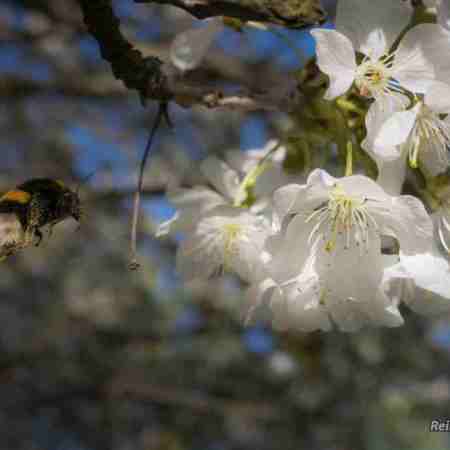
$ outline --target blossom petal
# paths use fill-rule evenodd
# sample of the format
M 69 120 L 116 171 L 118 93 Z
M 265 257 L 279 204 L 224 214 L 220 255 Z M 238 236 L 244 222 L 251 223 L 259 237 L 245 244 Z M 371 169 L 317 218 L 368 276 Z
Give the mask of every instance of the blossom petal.
M 441 113 L 446 114 L 450 112 L 450 85 L 446 83 L 436 81 L 431 84 L 424 97 L 424 103 L 432 110 L 437 113 Z
M 393 94 L 391 95 L 384 95 L 379 98 L 370 106 L 365 118 L 365 121 L 367 132 L 366 138 L 362 141 L 361 146 L 371 154 L 383 160 L 390 160 L 397 159 L 399 155 L 399 149 L 394 145 L 387 145 L 377 146 L 377 139 L 381 129 L 385 122 L 396 112 L 404 110 L 409 101 L 404 95 L 398 94 Z
M 422 202 L 414 196 L 403 195 L 398 197 L 393 197 L 390 205 L 382 205 L 378 208 L 376 204 L 372 207 L 371 212 L 380 229 L 381 234 L 386 234 L 394 237 L 399 241 L 401 252 L 407 255 L 411 255 L 424 252 L 430 249 L 433 235 L 433 224 Z
M 170 57 L 173 64 L 181 71 L 192 70 L 200 64 L 213 42 L 216 35 L 223 27 L 223 23 L 221 19 L 210 19 L 205 27 L 189 29 L 177 35 L 171 45 L 170 52 Z
M 442 247 L 449 256 L 450 254 L 450 212 L 447 210 L 443 210 L 442 212 L 435 214 L 435 229 L 437 229 L 437 233 L 439 241 Z
M 308 267 L 294 280 L 288 285 L 283 286 L 280 291 L 284 297 L 274 297 L 271 303 L 274 314 L 274 322 L 278 329 L 293 329 L 304 332 L 309 332 L 317 330 L 328 331 L 333 327 L 327 311 L 323 306 L 320 301 L 321 294 L 319 277 Z
M 442 149 L 442 144 L 432 141 L 431 142 L 423 141 L 421 150 L 419 153 L 419 163 L 423 171 L 429 176 L 434 177 L 446 171 L 450 164 L 450 156 L 446 149 Z M 442 150 L 445 151 L 444 155 Z
M 325 171 L 321 169 L 315 169 L 310 174 L 305 185 L 289 185 L 289 195 L 284 191 L 285 187 L 277 189 L 274 194 L 274 199 L 276 199 L 276 208 L 285 213 L 298 213 L 306 211 L 312 211 L 318 206 L 328 199 L 328 193 L 338 180 L 331 176 Z M 288 197 L 288 199 L 283 199 L 283 197 Z M 299 186 L 297 189 L 293 186 Z
M 315 268 L 315 256 L 316 252 L 314 249 L 305 261 L 298 275 L 280 284 L 278 290 L 275 291 L 270 303 L 273 314 L 273 323 L 276 328 L 281 329 L 293 329 L 305 332 L 313 331 L 319 329 L 325 331 L 331 330 L 332 326 L 328 313 L 321 303 L 322 289 L 320 280 Z
M 155 234 L 155 237 L 160 238 L 171 234 L 179 230 L 177 226 L 180 217 L 178 212 L 177 212 L 168 220 L 161 223 L 158 227 Z
M 444 139 L 439 139 L 436 135 L 432 135 L 427 138 L 422 138 L 420 142 L 419 161 L 422 170 L 428 175 L 434 177 L 446 171 L 450 164 L 450 155 L 448 151 L 448 147 Z M 436 119 L 436 123 L 440 122 L 441 127 L 444 132 L 442 136 L 448 139 L 450 135 L 449 131 L 444 131 L 445 130 L 450 130 L 450 115 L 446 115 L 448 116 L 442 120 Z
M 273 195 L 273 210 L 280 224 L 288 213 L 292 212 L 293 207 L 296 203 L 299 195 L 303 191 L 308 188 L 304 185 L 294 184 L 288 184 L 276 190 Z
M 415 107 L 409 110 L 395 113 L 381 125 L 377 136 L 374 142 L 374 151 L 379 154 L 381 149 L 385 148 L 390 149 L 394 146 L 398 146 L 406 142 L 414 126 L 421 107 L 419 102 Z
M 305 217 L 301 214 L 297 214 L 288 224 L 283 234 L 269 238 L 266 244 L 270 245 L 273 256 L 270 266 L 270 274 L 277 282 L 282 283 L 293 278 L 298 275 L 306 261 L 310 253 L 310 247 L 314 244 L 309 241 L 313 224 L 305 222 Z
M 254 193 L 256 197 L 272 195 L 275 190 L 287 184 L 304 184 L 307 178 L 302 173 L 294 174 L 290 174 L 285 171 L 281 163 L 273 161 L 275 162 L 269 163 L 269 165 L 256 179 L 254 187 Z
M 389 197 L 379 184 L 371 179 L 365 176 L 361 175 L 354 175 L 352 176 L 344 177 L 339 180 L 339 184 L 345 191 L 353 196 L 357 196 L 363 198 L 367 198 L 373 200 L 380 201 L 388 201 Z
M 199 278 L 200 279 L 208 279 L 214 275 L 218 275 L 221 268 L 222 260 L 212 260 L 211 255 L 206 253 L 204 245 L 198 236 L 195 238 L 184 239 L 179 245 L 176 255 L 176 269 L 183 277 L 187 281 Z
M 240 183 L 239 177 L 236 171 L 232 170 L 226 163 L 215 156 L 211 156 L 202 161 L 200 168 L 201 172 L 207 179 L 219 192 L 230 200 L 234 200 L 239 191 Z
M 274 289 L 278 289 L 277 283 L 270 278 L 266 278 L 261 281 L 254 283 L 248 288 L 245 294 L 245 299 L 243 311 L 243 318 L 246 325 L 256 322 L 256 321 L 265 317 L 267 312 L 266 310 L 268 301 L 272 296 Z
M 448 30 L 450 29 L 450 5 L 448 0 L 443 0 L 438 4 L 437 15 L 437 22 L 444 28 Z
M 254 215 L 242 209 L 228 206 L 218 206 L 197 219 L 195 226 L 188 231 L 178 248 L 176 260 L 177 270 L 188 280 L 196 278 L 206 279 L 214 275 L 220 275 L 224 269 L 235 273 L 247 282 L 256 282 L 265 276 L 264 270 L 268 255 L 263 251 L 264 243 L 270 232 L 269 223 L 263 217 Z
M 373 238 L 368 249 L 364 251 L 355 246 L 346 249 L 344 240 L 337 241 L 334 252 L 329 252 L 322 248 L 317 255 L 317 270 L 325 286 L 326 295 L 323 297 L 323 301 L 333 320 L 342 332 L 356 332 L 366 324 L 389 326 L 398 326 L 402 323 L 396 310 L 396 306 L 384 293 L 379 290 L 383 277 L 384 265 L 383 255 L 379 252 L 380 245 L 379 238 Z
M 197 187 L 190 189 L 186 189 L 182 188 L 171 190 L 167 193 L 169 201 L 177 208 L 178 212 L 170 219 L 162 224 L 158 227 L 157 236 L 162 236 L 180 231 L 185 231 L 190 228 L 194 227 L 199 217 L 207 211 L 214 208 L 219 205 L 225 204 L 225 199 L 220 195 L 210 189 L 203 187 Z
M 393 196 L 397 196 L 401 194 L 403 185 L 406 177 L 407 162 L 406 161 L 408 153 L 404 149 L 402 145 L 400 148 L 400 156 L 394 160 L 383 160 L 380 158 L 375 158 L 378 168 L 378 177 L 376 181 L 383 189 L 387 193 Z
M 448 60 L 450 56 L 449 34 L 439 25 L 429 24 L 419 24 L 408 31 L 400 42 L 398 46 L 392 68 L 394 78 L 404 87 L 415 93 L 424 93 L 435 79 L 437 68 L 442 66 L 442 61 Z
M 404 2 L 388 0 L 339 0 L 337 5 L 336 22 L 336 30 L 348 36 L 357 50 L 367 55 L 377 59 L 387 52 L 401 32 L 406 26 L 410 20 L 412 9 Z
M 321 29 L 311 30 L 311 35 L 315 38 L 316 42 L 317 63 L 321 71 L 329 76 L 329 86 L 325 96 L 326 99 L 330 100 L 346 92 L 352 84 L 355 77 L 356 65 L 355 52 L 351 42 L 346 36 L 334 30 Z
M 401 255 L 401 263 L 412 278 L 416 287 L 414 294 L 407 299 L 407 304 L 416 312 L 426 315 L 434 315 L 450 311 L 450 267 L 448 261 L 442 257 L 432 253 L 426 253 L 412 256 Z

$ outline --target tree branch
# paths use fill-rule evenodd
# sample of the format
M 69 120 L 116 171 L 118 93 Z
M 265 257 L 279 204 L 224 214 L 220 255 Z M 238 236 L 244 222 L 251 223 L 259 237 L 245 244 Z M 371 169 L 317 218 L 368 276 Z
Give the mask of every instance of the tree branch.
M 324 22 L 326 15 L 320 4 L 320 0 L 133 0 L 137 3 L 155 3 L 172 5 L 183 9 L 199 19 L 203 19 L 216 16 L 226 16 L 235 18 L 245 21 L 251 21 L 268 22 L 281 25 L 292 28 L 299 28 Z
M 151 56 L 146 58 L 127 41 L 120 31 L 120 22 L 114 13 L 111 4 L 111 0 L 79 0 L 85 23 L 89 32 L 97 41 L 100 48 L 101 56 L 110 63 L 115 77 L 123 81 L 127 88 L 137 90 L 143 99 L 148 98 L 165 101 L 169 100 L 172 96 L 167 85 L 167 79 L 161 69 L 162 63 L 160 59 Z
M 122 80 L 128 89 L 136 89 L 139 93 L 142 100 L 149 99 L 166 102 L 172 100 L 185 107 L 199 105 L 209 108 L 229 108 L 247 111 L 254 110 L 270 110 L 291 111 L 299 105 L 300 96 L 296 83 L 285 79 L 276 84 L 284 88 L 250 91 L 236 90 L 230 93 L 201 83 L 195 83 L 189 72 L 183 76 L 171 64 L 166 63 L 154 56 L 145 57 L 127 41 L 120 31 L 120 23 L 111 6 L 111 0 L 78 0 L 82 9 L 84 20 L 89 32 L 98 42 L 102 57 L 110 63 L 114 74 L 116 78 Z M 302 4 L 311 0 L 296 0 Z M 202 69 L 194 71 L 198 74 Z M 290 86 L 287 92 L 285 86 Z M 278 0 L 265 0 L 269 2 Z

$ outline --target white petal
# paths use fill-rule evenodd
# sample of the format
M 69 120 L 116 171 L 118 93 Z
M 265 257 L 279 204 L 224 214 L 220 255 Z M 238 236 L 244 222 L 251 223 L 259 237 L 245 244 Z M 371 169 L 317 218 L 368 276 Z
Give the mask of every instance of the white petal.
M 220 275 L 222 259 L 206 252 L 204 243 L 202 242 L 204 237 L 198 236 L 189 236 L 180 243 L 176 255 L 176 271 L 181 274 L 184 279 L 188 281 L 195 279 L 207 279 L 215 275 Z
M 200 216 L 219 205 L 225 204 L 225 199 L 215 192 L 210 189 L 202 187 L 196 187 L 189 189 L 175 189 L 168 192 L 167 195 L 170 202 L 177 208 L 178 212 L 173 218 L 168 221 L 161 224 L 158 230 L 158 235 L 162 236 L 166 234 L 180 231 L 184 231 L 195 226 Z
M 302 266 L 299 267 L 300 273 L 296 276 L 279 285 L 279 289 L 275 291 L 270 303 L 274 316 L 273 322 L 275 327 L 279 329 L 293 329 L 306 332 L 313 331 L 319 329 L 326 331 L 330 330 L 332 326 L 327 312 L 321 303 L 322 290 L 319 277 L 315 270 L 315 251 L 313 250 Z
M 393 77 L 404 87 L 416 93 L 424 93 L 435 79 L 437 67 L 442 65 L 442 61 L 450 58 L 450 48 L 448 35 L 443 28 L 435 24 L 419 24 L 408 31 L 399 44 L 392 68 L 393 72 Z
M 397 196 L 401 194 L 406 175 L 407 163 L 406 159 L 407 155 L 407 151 L 400 151 L 400 156 L 394 160 L 386 160 L 384 161 L 380 158 L 375 158 L 378 168 L 378 177 L 376 181 L 383 189 L 387 193 L 393 196 Z
M 243 311 L 243 318 L 246 325 L 253 323 L 266 317 L 267 311 L 267 302 L 271 297 L 274 289 L 277 289 L 277 284 L 271 278 L 266 278 L 261 281 L 253 284 L 248 288 L 245 294 L 245 299 Z
M 353 196 L 357 196 L 362 198 L 366 198 L 380 202 L 384 202 L 389 200 L 389 196 L 385 192 L 376 182 L 369 178 L 365 176 L 361 175 L 354 175 L 352 176 L 344 177 L 340 179 L 338 184 L 343 188 L 345 192 Z
M 168 220 L 161 223 L 158 227 L 154 236 L 158 238 L 166 236 L 180 230 L 177 229 L 177 223 L 179 219 L 179 213 L 175 213 L 172 218 Z
M 412 10 L 406 2 L 387 0 L 339 0 L 337 5 L 336 26 L 336 30 L 348 36 L 358 51 L 377 59 L 390 48 L 400 33 L 406 26 L 410 19 Z
M 422 170 L 429 176 L 434 177 L 446 171 L 450 164 L 450 156 L 446 150 L 444 158 L 438 156 L 439 150 L 443 150 L 441 145 L 431 141 L 423 141 L 421 144 L 422 147 L 419 153 L 419 164 Z
M 191 70 L 199 65 L 213 42 L 216 35 L 223 27 L 223 22 L 219 19 L 211 19 L 206 26 L 200 28 L 190 29 L 177 35 L 171 45 L 170 52 L 171 61 L 175 66 L 182 71 Z
M 390 160 L 397 159 L 399 155 L 399 149 L 392 145 L 383 145 L 376 148 L 376 140 L 383 125 L 389 117 L 396 112 L 404 110 L 409 101 L 404 95 L 399 94 L 383 95 L 371 104 L 365 118 L 365 121 L 367 132 L 366 138 L 362 141 L 361 145 L 366 151 L 383 160 Z
M 380 252 L 380 241 L 375 237 L 370 242 L 369 247 L 366 252 L 355 246 L 346 249 L 344 239 L 337 240 L 335 249 L 331 253 L 322 248 L 317 255 L 317 268 L 320 278 L 325 286 L 326 295 L 323 297 L 323 301 L 333 320 L 342 331 L 355 332 L 367 324 L 390 326 L 396 326 L 401 324 L 395 312 L 395 305 L 379 290 L 383 276 L 384 265 L 383 258 Z
M 435 216 L 435 229 L 437 229 L 438 238 L 440 243 L 442 247 L 449 256 L 450 254 L 450 213 L 447 208 L 447 210 L 443 210 Z
M 450 164 L 450 154 L 448 150 L 448 146 L 442 140 L 432 136 L 431 138 L 425 139 L 421 139 L 420 143 L 419 158 L 419 163 L 423 172 L 428 176 L 434 177 L 446 171 Z M 450 115 L 446 115 L 448 116 L 440 122 L 443 128 L 450 129 Z
M 296 174 L 288 174 L 283 168 L 281 163 L 274 162 L 257 177 L 254 188 L 254 193 L 256 197 L 272 195 L 275 190 L 287 184 L 305 184 L 306 178 L 302 173 Z
M 263 249 L 264 243 L 270 232 L 269 223 L 262 217 L 256 216 L 242 209 L 228 206 L 218 206 L 197 219 L 196 226 L 187 232 L 177 252 L 177 268 L 184 277 L 189 279 L 196 278 L 208 278 L 212 276 L 221 274 L 222 270 L 229 270 L 235 273 L 248 282 L 255 282 L 264 277 L 265 263 L 268 258 Z
M 375 300 L 370 310 L 371 319 L 371 323 L 377 326 L 396 327 L 403 325 L 404 321 L 402 316 L 398 308 L 398 302 L 393 300 L 387 296 L 385 292 L 380 288 L 377 292 Z
M 409 110 L 395 113 L 382 124 L 377 135 L 374 142 L 374 152 L 378 154 L 381 153 L 378 150 L 383 148 L 392 149 L 393 146 L 398 146 L 406 142 L 415 124 L 417 116 L 421 107 L 420 103 L 413 108 Z
M 437 20 L 439 24 L 443 27 L 448 30 L 450 29 L 450 4 L 449 0 L 441 0 L 438 5 L 437 16 Z
M 446 114 L 450 112 L 450 85 L 442 82 L 435 81 L 431 84 L 424 97 L 424 102 L 429 108 L 435 112 L 440 113 L 444 113 Z
M 330 175 L 327 171 L 320 169 L 314 169 L 308 177 L 307 182 L 308 185 L 320 185 L 323 189 L 327 190 L 335 185 L 337 178 Z
M 231 168 L 237 172 L 242 174 L 246 174 L 249 172 L 260 162 L 264 155 L 262 151 L 246 151 L 238 150 L 232 149 L 234 150 L 227 150 L 225 153 L 225 158 L 226 162 Z
M 394 237 L 400 242 L 400 250 L 405 254 L 410 255 L 424 252 L 431 248 L 433 233 L 433 224 L 422 202 L 414 196 L 403 195 L 398 197 L 393 197 L 390 205 L 386 204 L 381 204 L 379 209 L 374 205 L 371 209 L 371 213 L 375 219 L 380 228 L 380 232 Z
M 292 195 L 288 198 L 294 202 L 289 203 L 289 213 L 297 213 L 307 211 L 311 212 L 318 206 L 328 199 L 328 194 L 338 180 L 331 176 L 325 171 L 321 169 L 315 169 L 310 174 L 305 185 L 300 185 L 302 189 L 296 189 L 296 196 Z M 276 198 L 281 210 L 286 212 L 286 205 L 282 207 L 281 203 L 283 195 L 282 192 L 283 187 L 274 192 L 274 198 Z M 291 195 L 295 188 L 291 188 Z M 280 193 L 277 192 L 281 189 Z
M 421 314 L 431 315 L 450 311 L 450 268 L 447 260 L 432 253 L 426 253 L 413 256 L 409 256 L 401 255 L 401 263 L 412 278 L 417 288 L 414 295 L 408 298 L 408 305 L 415 311 Z
M 329 331 L 333 327 L 327 311 L 320 302 L 321 292 L 319 277 L 308 266 L 299 276 L 288 285 L 282 287 L 281 291 L 283 295 L 282 302 L 280 298 L 274 298 L 271 303 L 275 313 L 275 320 L 278 328 L 285 329 L 292 329 L 304 332 L 309 332 L 317 330 Z M 278 306 L 277 301 L 280 303 Z M 283 308 L 284 311 L 279 309 Z
M 200 170 L 207 179 L 219 192 L 230 200 L 233 200 L 238 193 L 240 185 L 239 175 L 226 164 L 226 163 L 215 156 L 211 156 L 202 161 L 200 166 Z
M 270 271 L 271 275 L 277 282 L 282 283 L 297 276 L 306 262 L 311 252 L 311 244 L 309 241 L 310 234 L 314 224 L 305 222 L 305 218 L 302 214 L 298 214 L 288 224 L 285 232 L 276 238 L 272 237 L 266 242 L 272 247 L 273 257 L 270 266 Z
M 296 203 L 301 191 L 303 191 L 308 188 L 304 185 L 293 184 L 289 184 L 276 190 L 273 195 L 273 208 L 278 220 L 281 223 L 287 214 L 291 213 L 293 207 Z
M 330 100 L 346 92 L 352 84 L 355 77 L 356 65 L 355 52 L 351 42 L 346 36 L 333 30 L 319 29 L 310 31 L 316 41 L 316 45 L 317 63 L 321 71 L 328 75 L 329 79 L 329 87 L 325 95 L 326 99 Z
M 195 213 L 201 213 L 212 207 L 225 203 L 225 199 L 220 195 L 210 189 L 203 187 L 195 187 L 189 189 L 181 188 L 168 191 L 167 194 L 169 201 L 178 209 L 197 211 Z

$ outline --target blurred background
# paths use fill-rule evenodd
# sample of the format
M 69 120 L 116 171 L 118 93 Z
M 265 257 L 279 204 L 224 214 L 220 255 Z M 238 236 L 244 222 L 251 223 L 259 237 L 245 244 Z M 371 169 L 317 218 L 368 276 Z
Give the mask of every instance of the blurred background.
M 367 330 L 351 335 L 339 333 L 278 334 L 260 324 L 245 328 L 238 317 L 243 294 L 237 280 L 229 277 L 207 283 L 183 283 L 174 270 L 175 241 L 154 239 L 155 227 L 175 212 L 163 194 L 170 183 L 191 185 L 201 181 L 197 163 L 208 154 L 261 148 L 293 120 L 285 115 L 170 107 L 175 130 L 160 129 L 145 176 L 143 212 L 139 240 L 141 271 L 128 271 L 130 215 L 137 168 L 157 106 L 141 107 L 137 94 L 125 89 L 99 55 L 97 44 L 85 31 L 76 0 L 18 1 L 2 0 L 0 8 L 0 193 L 32 177 L 55 177 L 74 187 L 94 171 L 80 189 L 86 217 L 80 229 L 69 219 L 55 228 L 52 238 L 1 263 L 0 270 L 0 450 L 263 450 L 450 449 L 450 433 L 428 433 L 431 419 L 450 416 L 450 316 L 427 320 L 404 311 L 406 325 L 396 329 Z M 251 29 L 238 32 L 227 28 L 218 36 L 202 67 L 207 69 L 208 81 L 255 87 L 274 83 L 282 73 L 298 70 L 315 51 L 308 31 L 289 31 L 274 27 L 275 33 Z M 144 53 L 166 58 L 173 35 L 200 24 L 178 8 L 120 0 L 113 2 L 125 35 Z

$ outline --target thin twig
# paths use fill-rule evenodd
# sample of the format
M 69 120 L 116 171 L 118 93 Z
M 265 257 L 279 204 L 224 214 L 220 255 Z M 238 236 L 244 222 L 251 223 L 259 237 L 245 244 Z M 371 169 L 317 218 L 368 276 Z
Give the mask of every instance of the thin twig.
M 130 257 L 129 270 L 137 270 L 140 266 L 137 260 L 137 233 L 138 219 L 140 208 L 140 201 L 143 183 L 143 175 L 154 137 L 161 123 L 162 118 L 164 118 L 170 128 L 172 128 L 172 124 L 168 115 L 167 104 L 162 102 L 159 106 L 158 112 L 149 135 L 142 159 L 140 163 L 139 170 L 138 181 L 134 199 L 132 222 L 131 232 Z

